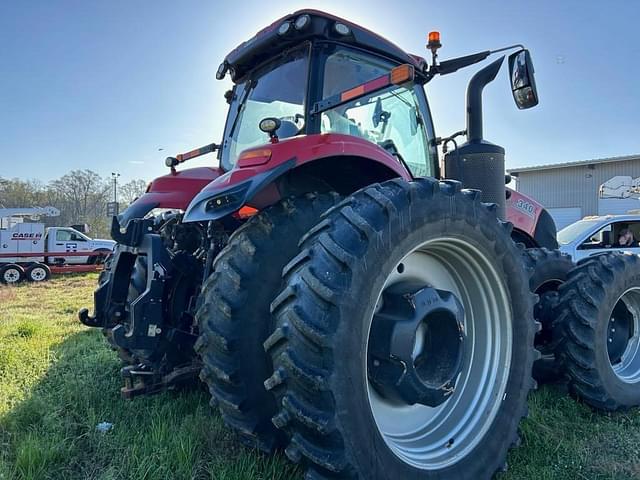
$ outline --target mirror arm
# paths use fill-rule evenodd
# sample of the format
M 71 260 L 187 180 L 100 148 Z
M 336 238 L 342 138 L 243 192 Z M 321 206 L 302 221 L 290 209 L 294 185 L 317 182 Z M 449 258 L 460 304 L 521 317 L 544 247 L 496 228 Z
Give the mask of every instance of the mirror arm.
M 452 73 L 458 70 L 472 65 L 481 62 L 489 56 L 493 54 L 517 48 L 524 50 L 524 46 L 520 44 L 515 44 L 513 45 L 494 50 L 489 50 L 461 57 L 459 57 L 443 61 L 429 69 L 429 74 L 431 77 L 437 74 L 444 75 Z
M 525 50 L 526 48 L 521 44 L 515 44 L 510 46 L 501 48 L 496 50 L 491 51 L 491 54 L 497 53 L 517 48 L 521 50 Z
M 442 61 L 437 65 L 431 67 L 429 73 L 433 75 L 437 74 L 444 75 L 455 72 L 460 69 L 477 63 L 487 58 L 492 52 L 490 51 L 485 51 L 474 54 Z

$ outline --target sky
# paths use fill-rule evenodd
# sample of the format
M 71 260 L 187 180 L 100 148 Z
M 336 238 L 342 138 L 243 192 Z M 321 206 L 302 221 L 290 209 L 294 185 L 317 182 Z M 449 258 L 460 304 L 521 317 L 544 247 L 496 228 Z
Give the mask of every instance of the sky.
M 163 158 L 221 140 L 226 110 L 223 94 L 231 85 L 230 80 L 215 81 L 216 67 L 230 50 L 282 15 L 308 6 L 342 16 L 381 34 L 407 51 L 428 57 L 425 45 L 428 31 L 439 30 L 443 39 L 440 60 L 519 43 L 531 49 L 540 101 L 536 108 L 519 112 L 512 100 L 506 66 L 484 92 L 485 138 L 506 148 L 508 168 L 640 153 L 640 42 L 638 38 L 639 0 L 583 1 L 488 1 L 346 0 L 212 1 L 116 0 L 104 1 L 42 0 L 20 1 L 0 0 L 0 176 L 49 181 L 73 169 L 91 169 L 107 177 L 112 172 L 121 173 L 121 181 L 137 178 L 148 180 L 167 173 Z M 465 127 L 465 91 L 468 80 L 480 67 L 475 66 L 431 81 L 426 87 L 437 135 L 445 136 Z M 214 155 L 189 162 L 188 166 L 215 165 Z

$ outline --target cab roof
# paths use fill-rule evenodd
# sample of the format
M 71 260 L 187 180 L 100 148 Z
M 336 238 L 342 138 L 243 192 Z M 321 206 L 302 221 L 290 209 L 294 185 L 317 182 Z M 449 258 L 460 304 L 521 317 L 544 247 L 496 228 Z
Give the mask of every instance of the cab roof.
M 245 76 L 252 70 L 270 58 L 282 52 L 306 41 L 317 40 L 333 41 L 353 46 L 388 57 L 400 63 L 408 63 L 414 66 L 418 72 L 425 71 L 428 66 L 424 58 L 406 52 L 396 45 L 375 33 L 358 25 L 336 16 L 321 11 L 310 9 L 304 9 L 282 17 L 258 32 L 255 36 L 239 45 L 225 57 L 224 63 L 231 74 L 232 80 L 237 83 L 243 81 Z M 294 21 L 306 15 L 311 19 L 299 30 L 294 27 Z M 336 24 L 341 24 L 348 27 L 348 33 L 342 34 L 337 31 Z M 279 29 L 287 22 L 291 22 L 286 33 L 279 33 Z

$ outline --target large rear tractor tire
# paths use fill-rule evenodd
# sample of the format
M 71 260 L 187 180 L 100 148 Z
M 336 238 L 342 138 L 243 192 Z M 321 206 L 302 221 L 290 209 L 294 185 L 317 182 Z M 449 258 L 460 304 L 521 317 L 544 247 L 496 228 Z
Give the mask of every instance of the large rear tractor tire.
M 269 305 L 280 289 L 282 269 L 298 251 L 298 243 L 303 234 L 316 224 L 322 213 L 338 202 L 337 194 L 309 194 L 303 197 L 288 199 L 259 213 L 250 219 L 231 236 L 227 245 L 216 258 L 211 275 L 205 283 L 201 295 L 201 303 L 196 315 L 201 335 L 195 346 L 203 361 L 201 379 L 207 383 L 212 397 L 212 404 L 217 404 L 224 421 L 238 433 L 244 443 L 268 452 L 282 445 L 285 438 L 282 432 L 276 429 L 271 420 L 277 409 L 275 399 L 264 387 L 264 382 L 272 373 L 271 360 L 262 347 L 263 343 L 274 329 Z
M 536 334 L 535 341 L 536 349 L 541 352 L 541 358 L 534 363 L 533 376 L 540 383 L 549 383 L 561 380 L 563 377 L 555 357 L 554 350 L 558 340 L 553 337 L 553 325 L 555 318 L 554 308 L 558 300 L 558 289 L 567 279 L 568 274 L 575 266 L 570 256 L 557 250 L 551 250 L 544 248 L 529 248 L 524 251 L 524 260 L 530 275 L 529 281 L 530 291 L 538 296 L 538 301 L 534 308 L 534 318 L 541 324 L 541 330 Z
M 511 225 L 497 220 L 494 207 L 481 203 L 478 191 L 462 190 L 458 182 L 421 179 L 411 182 L 394 180 L 362 189 L 329 213 L 304 238 L 300 253 L 285 267 L 286 286 L 271 305 L 278 326 L 264 345 L 273 358 L 274 373 L 265 384 L 280 400 L 281 409 L 273 420 L 291 439 L 286 451 L 289 458 L 304 465 L 308 479 L 475 479 L 487 479 L 504 467 L 508 448 L 518 443 L 518 424 L 527 411 L 527 396 L 534 383 L 531 372 L 535 356 L 533 302 L 521 252 L 510 237 Z
M 562 340 L 556 352 L 569 379 L 569 391 L 573 396 L 598 409 L 610 411 L 624 409 L 640 405 L 640 259 L 637 255 L 614 252 L 590 257 L 580 263 L 569 275 L 567 282 L 560 287 L 556 326 L 558 331 L 553 333 Z

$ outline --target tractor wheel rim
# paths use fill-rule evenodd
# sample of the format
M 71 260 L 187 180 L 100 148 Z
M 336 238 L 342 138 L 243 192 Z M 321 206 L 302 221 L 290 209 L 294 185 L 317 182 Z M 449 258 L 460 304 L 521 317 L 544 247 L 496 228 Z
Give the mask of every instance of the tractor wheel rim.
M 384 398 L 365 377 L 370 408 L 379 432 L 391 451 L 404 462 L 422 470 L 436 470 L 455 464 L 467 456 L 485 436 L 497 414 L 506 390 L 511 365 L 512 347 L 512 309 L 505 283 L 486 254 L 466 239 L 448 237 L 429 241 L 416 247 L 398 263 L 388 276 L 378 296 L 377 312 L 381 309 L 382 294 L 387 287 L 402 281 L 420 282 L 438 289 L 451 291 L 462 303 L 465 311 L 464 328 L 466 336 L 462 370 L 458 377 L 455 392 L 442 404 L 436 407 L 428 407 L 420 404 L 408 405 Z M 368 324 L 370 332 L 375 312 Z
M 3 276 L 6 283 L 16 283 L 19 281 L 20 277 L 20 273 L 17 269 L 11 268 L 5 271 Z
M 640 288 L 633 288 L 624 292 L 617 301 L 609 321 L 607 332 L 607 346 L 609 357 L 609 361 L 618 379 L 627 384 L 640 382 Z M 613 349 L 618 342 L 621 334 L 625 343 L 623 352 L 619 358 L 612 358 Z M 623 315 L 614 315 L 615 310 L 622 311 Z
M 41 281 L 45 279 L 46 277 L 46 271 L 41 267 L 36 267 L 31 271 L 30 275 L 32 280 L 37 281 Z

